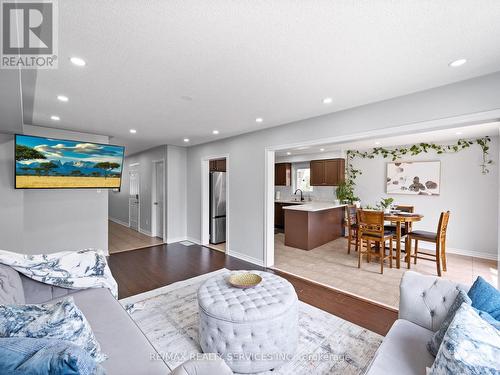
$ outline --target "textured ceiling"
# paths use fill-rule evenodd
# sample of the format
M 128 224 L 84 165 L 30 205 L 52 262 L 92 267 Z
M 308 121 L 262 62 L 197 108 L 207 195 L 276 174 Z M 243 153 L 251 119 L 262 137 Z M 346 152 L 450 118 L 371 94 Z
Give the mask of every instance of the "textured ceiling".
M 34 89 L 33 110 L 24 102 L 25 116 L 32 124 L 114 136 L 113 142 L 126 144 L 130 153 L 164 143 L 184 145 L 183 138 L 188 137 L 196 144 L 310 117 L 431 88 L 500 70 L 500 0 L 391 1 L 316 1 L 160 0 L 65 0 L 59 2 L 59 70 L 39 70 Z M 80 56 L 88 62 L 85 68 L 77 68 L 68 61 L 70 56 Z M 468 59 L 468 64 L 456 69 L 448 68 L 448 62 L 463 57 Z M 69 103 L 60 103 L 55 99 L 59 93 L 70 97 Z M 62 121 L 55 123 L 49 119 L 52 114 L 60 115 Z M 322 103 L 323 97 L 333 97 L 330 106 Z M 263 124 L 254 123 L 257 117 L 264 118 Z M 129 134 L 130 127 L 138 130 L 136 135 Z M 213 128 L 221 131 L 218 136 L 212 135 Z

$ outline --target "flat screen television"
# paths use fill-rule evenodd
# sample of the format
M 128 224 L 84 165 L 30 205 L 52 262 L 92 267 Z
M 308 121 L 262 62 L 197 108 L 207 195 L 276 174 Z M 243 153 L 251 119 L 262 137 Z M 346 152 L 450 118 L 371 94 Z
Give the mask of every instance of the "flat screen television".
M 25 135 L 15 135 L 15 189 L 83 189 L 87 188 L 100 189 L 120 189 L 121 181 L 124 152 L 124 147 L 120 146 L 49 138 Z

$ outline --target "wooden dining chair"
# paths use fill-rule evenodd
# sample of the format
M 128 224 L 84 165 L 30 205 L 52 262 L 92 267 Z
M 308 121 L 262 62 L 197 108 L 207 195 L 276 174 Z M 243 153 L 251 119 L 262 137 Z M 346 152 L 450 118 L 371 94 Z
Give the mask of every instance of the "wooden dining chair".
M 371 255 L 378 256 L 380 261 L 380 273 L 383 274 L 384 260 L 389 259 L 390 268 L 392 268 L 392 254 L 393 250 L 392 241 L 393 236 L 391 232 L 384 229 L 384 211 L 361 210 L 357 210 L 357 224 L 358 228 L 357 237 L 358 261 L 358 268 L 360 268 L 363 253 L 367 255 L 367 261 L 371 262 Z M 372 251 L 371 243 L 373 242 L 377 243 L 378 253 Z M 386 247 L 385 246 L 386 241 L 389 241 L 389 255 L 385 254 Z M 366 241 L 366 251 L 362 250 L 362 241 Z
M 418 230 L 409 232 L 406 239 L 406 246 L 407 251 L 406 258 L 408 269 L 410 268 L 412 256 L 414 259 L 414 264 L 417 264 L 417 259 L 431 260 L 436 262 L 437 274 L 441 277 L 441 262 L 443 271 L 447 272 L 446 259 L 446 235 L 450 212 L 451 211 L 441 212 L 437 232 L 433 232 Z M 430 242 L 435 244 L 435 254 L 424 252 L 419 252 L 418 247 L 419 240 L 420 241 Z M 415 251 L 412 255 L 412 240 L 415 240 Z M 419 256 L 419 253 L 426 256 Z
M 354 245 L 355 250 L 357 251 L 357 240 L 358 242 L 357 231 L 358 228 L 357 223 L 357 207 L 354 205 L 347 205 L 346 210 L 346 218 L 348 237 L 348 255 L 351 251 L 351 245 Z

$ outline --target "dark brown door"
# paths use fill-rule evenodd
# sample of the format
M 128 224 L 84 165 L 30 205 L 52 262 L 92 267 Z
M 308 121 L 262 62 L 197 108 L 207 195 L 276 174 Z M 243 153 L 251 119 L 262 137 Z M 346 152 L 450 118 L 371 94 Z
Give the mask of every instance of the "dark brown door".
M 339 175 L 339 163 L 338 159 L 332 159 L 330 160 L 325 160 L 325 169 L 324 167 L 325 173 L 325 177 L 324 181 L 326 186 L 334 186 L 338 185 Z
M 310 162 L 310 185 L 313 186 L 320 186 L 325 185 L 325 165 L 324 160 L 314 160 Z
M 210 160 L 209 165 L 210 171 L 213 172 L 226 172 L 226 159 L 218 159 L 216 160 Z
M 282 208 L 283 207 L 281 203 L 275 203 L 275 227 L 279 228 L 283 228 L 284 226 L 284 212 Z
M 275 185 L 278 186 L 290 186 L 291 180 L 291 164 L 289 163 L 277 163 L 279 164 L 275 164 Z
M 219 159 L 221 160 L 216 160 L 216 165 L 217 171 L 224 172 L 226 172 L 226 159 Z

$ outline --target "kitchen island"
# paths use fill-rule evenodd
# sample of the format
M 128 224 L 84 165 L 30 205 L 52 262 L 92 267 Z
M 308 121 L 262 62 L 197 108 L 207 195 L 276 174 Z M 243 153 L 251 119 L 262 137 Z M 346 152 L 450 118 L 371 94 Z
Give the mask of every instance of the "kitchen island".
M 283 207 L 285 214 L 285 221 L 284 225 L 285 231 L 285 245 L 288 246 L 305 250 L 310 250 L 341 237 L 343 233 L 343 222 L 345 205 L 338 205 L 328 202 L 312 202 L 303 204 Z

